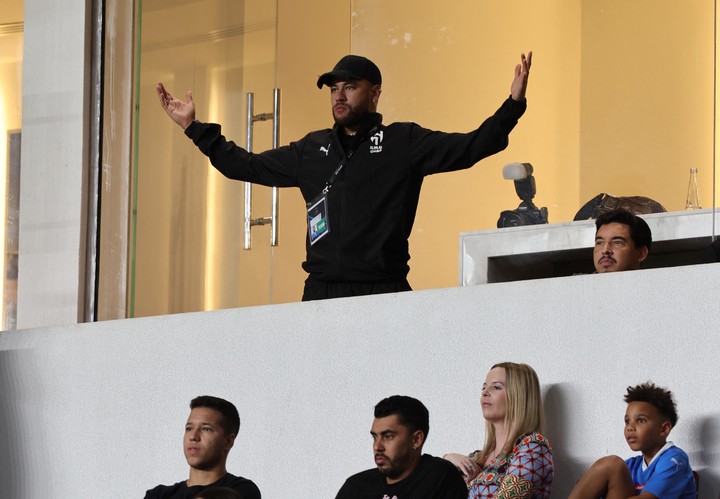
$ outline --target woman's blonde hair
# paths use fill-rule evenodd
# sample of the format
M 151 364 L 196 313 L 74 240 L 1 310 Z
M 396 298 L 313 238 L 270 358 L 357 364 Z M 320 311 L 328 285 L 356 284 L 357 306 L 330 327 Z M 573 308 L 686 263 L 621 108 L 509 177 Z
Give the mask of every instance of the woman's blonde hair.
M 507 433 L 507 439 L 501 453 L 505 454 L 509 453 L 519 437 L 527 433 L 535 432 L 544 433 L 545 425 L 539 380 L 533 368 L 528 365 L 509 362 L 494 364 L 491 369 L 498 367 L 505 369 L 506 379 L 506 406 L 505 425 Z M 486 438 L 482 452 L 475 456 L 477 463 L 482 464 L 495 449 L 495 430 L 493 424 L 486 420 Z

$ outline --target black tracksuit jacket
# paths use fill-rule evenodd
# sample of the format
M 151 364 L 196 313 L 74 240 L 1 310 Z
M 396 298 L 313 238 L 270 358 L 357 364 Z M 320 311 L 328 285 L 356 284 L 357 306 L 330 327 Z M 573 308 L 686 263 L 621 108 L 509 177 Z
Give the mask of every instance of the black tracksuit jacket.
M 414 222 L 423 178 L 427 175 L 469 168 L 480 160 L 507 148 L 509 134 L 526 109 L 526 103 L 509 99 L 477 129 L 469 133 L 448 133 L 429 130 L 412 123 L 381 124 L 382 116 L 374 113 L 367 116 L 352 148 L 352 153 L 328 193 L 329 233 L 312 245 L 306 241 L 307 257 L 302 267 L 310 274 L 309 280 L 368 283 L 405 280 L 409 271 L 408 239 Z M 348 156 L 340 144 L 337 127 L 311 132 L 303 138 L 286 146 L 260 153 L 250 153 L 223 137 L 220 125 L 195 121 L 184 131 L 217 169 L 228 178 L 277 187 L 299 187 L 306 202 L 318 195 L 342 160 Z

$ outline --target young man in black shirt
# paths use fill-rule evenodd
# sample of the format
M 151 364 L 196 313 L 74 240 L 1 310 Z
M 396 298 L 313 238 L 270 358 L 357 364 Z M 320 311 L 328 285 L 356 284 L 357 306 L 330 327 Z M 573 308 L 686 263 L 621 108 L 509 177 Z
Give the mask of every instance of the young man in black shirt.
M 460 471 L 447 461 L 421 452 L 429 430 L 429 416 L 427 408 L 418 400 L 410 397 L 397 395 L 384 399 L 375 406 L 375 418 L 372 425 L 373 451 L 377 467 L 349 477 L 338 493 L 335 499 L 467 499 L 468 491 Z
M 250 480 L 227 473 L 226 466 L 228 454 L 233 445 L 240 426 L 239 414 L 235 406 L 226 400 L 210 396 L 201 396 L 192 400 L 190 404 L 191 412 L 185 425 L 184 448 L 185 457 L 190 467 L 189 479 L 169 486 L 161 485 L 147 491 L 145 499 L 191 499 L 207 489 L 215 487 L 228 487 L 240 493 L 243 499 L 260 499 L 261 495 L 257 486 Z

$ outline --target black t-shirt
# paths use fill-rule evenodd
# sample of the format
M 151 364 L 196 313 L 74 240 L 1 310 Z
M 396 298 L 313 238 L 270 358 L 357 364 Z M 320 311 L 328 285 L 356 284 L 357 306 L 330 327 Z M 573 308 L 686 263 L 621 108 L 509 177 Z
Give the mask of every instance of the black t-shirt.
M 173 485 L 159 485 L 152 489 L 147 491 L 144 499 L 191 499 L 196 497 L 200 493 L 206 489 L 213 487 L 228 487 L 240 493 L 243 499 L 261 499 L 261 495 L 257 486 L 250 480 L 227 473 L 217 481 L 211 484 L 188 487 L 185 481 L 179 482 Z
M 443 459 L 424 454 L 417 468 L 413 471 L 411 475 L 401 481 L 391 485 L 387 483 L 385 477 L 376 468 L 359 473 L 348 478 L 338 493 L 335 499 L 468 499 L 468 490 L 460 472 L 454 465 Z

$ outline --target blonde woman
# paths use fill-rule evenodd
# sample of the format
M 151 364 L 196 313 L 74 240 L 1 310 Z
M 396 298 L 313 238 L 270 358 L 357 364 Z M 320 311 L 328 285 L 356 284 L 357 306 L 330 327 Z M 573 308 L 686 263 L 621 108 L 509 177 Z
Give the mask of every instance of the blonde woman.
M 544 435 L 544 419 L 539 382 L 536 372 L 528 365 L 505 362 L 493 366 L 489 372 L 482 389 L 481 404 L 483 416 L 486 421 L 486 437 L 483 449 L 466 456 L 461 454 L 448 454 L 443 457 L 451 462 L 465 475 L 469 491 L 469 499 L 492 498 L 549 498 L 554 469 L 551 447 Z

